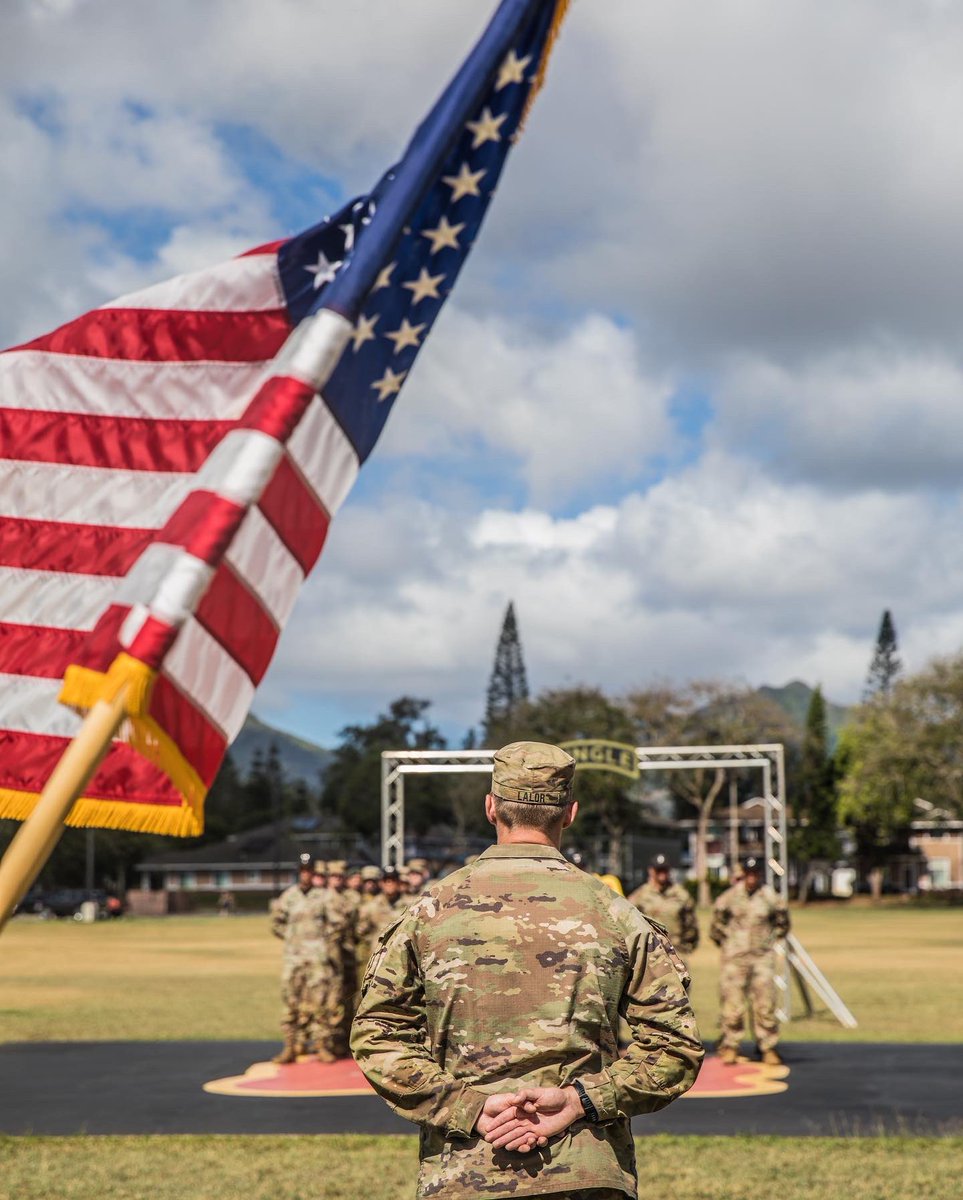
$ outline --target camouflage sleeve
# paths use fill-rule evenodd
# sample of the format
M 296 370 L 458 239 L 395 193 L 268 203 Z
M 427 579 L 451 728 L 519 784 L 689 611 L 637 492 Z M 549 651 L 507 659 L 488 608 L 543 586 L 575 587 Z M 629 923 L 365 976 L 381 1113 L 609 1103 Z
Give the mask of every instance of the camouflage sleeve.
M 620 1007 L 632 1035 L 632 1042 L 620 1058 L 598 1074 L 579 1077 L 602 1122 L 661 1109 L 687 1091 L 695 1081 L 705 1054 L 686 989 L 690 979 L 667 938 L 641 924 L 627 936 L 632 973 Z
M 787 936 L 790 930 L 790 920 L 788 908 L 785 901 L 780 897 L 773 908 L 772 919 L 773 930 L 777 938 L 783 938 Z
M 407 912 L 383 933 L 370 961 L 362 987 L 361 999 L 351 1032 L 351 1052 L 367 1079 L 392 1109 L 405 1119 L 441 1130 L 447 1138 L 469 1138 L 485 1102 L 486 1094 L 447 1072 L 436 1063 L 430 1049 L 424 986 L 411 937 L 415 919 Z
M 692 951 L 697 948 L 700 937 L 694 902 L 690 899 L 682 907 L 680 914 L 681 926 L 680 947 L 685 951 Z
M 729 918 L 729 911 L 719 902 L 723 898 L 719 897 L 713 907 L 709 936 L 716 945 L 721 947 L 726 940 L 727 932 L 726 928 Z
M 285 935 L 285 929 L 287 922 L 288 914 L 282 902 L 280 896 L 271 901 L 270 910 L 270 926 L 272 934 L 277 937 L 283 939 Z

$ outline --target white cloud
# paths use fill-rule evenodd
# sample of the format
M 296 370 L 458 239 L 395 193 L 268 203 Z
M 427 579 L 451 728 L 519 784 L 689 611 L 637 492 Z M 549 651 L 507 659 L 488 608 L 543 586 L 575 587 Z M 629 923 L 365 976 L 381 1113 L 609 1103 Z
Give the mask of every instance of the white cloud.
M 909 666 L 957 646 L 963 615 L 963 547 L 956 536 L 961 506 L 869 491 L 841 503 L 809 486 L 777 484 L 730 457 L 711 455 L 705 462 L 649 490 L 565 519 L 531 508 L 518 512 L 490 509 L 461 517 L 403 497 L 376 510 L 349 503 L 334 525 L 322 565 L 307 586 L 262 697 L 262 707 L 285 713 L 285 697 L 311 691 L 322 700 L 374 707 L 405 691 L 432 698 L 444 721 L 465 726 L 478 720 L 500 620 L 508 599 L 516 604 L 530 679 L 536 688 L 582 682 L 598 683 L 615 693 L 659 678 L 740 677 L 754 684 L 781 683 L 798 676 L 822 682 L 830 698 L 850 703 L 859 696 L 882 608 L 893 609 Z
M 667 411 L 672 389 L 666 381 L 648 375 L 640 361 L 634 335 L 600 314 L 587 314 L 570 328 L 555 334 L 538 332 L 496 316 L 481 318 L 454 307 L 444 311 L 378 452 L 380 456 L 450 456 L 481 449 L 487 455 L 491 475 L 522 473 L 534 500 L 556 506 L 592 482 L 635 480 L 646 464 L 667 450 L 671 432 Z

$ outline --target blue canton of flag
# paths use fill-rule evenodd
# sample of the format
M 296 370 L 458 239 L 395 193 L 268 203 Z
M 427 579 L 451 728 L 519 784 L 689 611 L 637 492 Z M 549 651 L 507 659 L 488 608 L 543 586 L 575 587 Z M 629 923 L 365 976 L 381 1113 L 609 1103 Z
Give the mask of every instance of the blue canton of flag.
M 418 354 L 473 245 L 526 108 L 556 5 L 544 3 L 501 63 L 487 95 L 459 135 L 438 178 L 420 204 L 365 301 L 349 345 L 323 390 L 323 396 L 363 463 L 370 454 Z M 324 302 L 324 293 L 363 236 L 382 195 L 396 177 L 393 168 L 382 179 L 370 195 L 351 202 L 326 221 L 287 242 L 279 251 L 278 262 L 289 313 L 295 324 Z

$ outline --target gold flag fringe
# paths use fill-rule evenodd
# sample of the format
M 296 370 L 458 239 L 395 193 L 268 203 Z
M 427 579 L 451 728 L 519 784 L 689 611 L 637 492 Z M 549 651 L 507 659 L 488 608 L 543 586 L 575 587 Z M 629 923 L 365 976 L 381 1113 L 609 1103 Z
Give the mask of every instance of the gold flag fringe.
M 533 103 L 544 85 L 549 59 L 559 36 L 562 24 L 570 6 L 571 0 L 557 0 L 555 11 L 545 41 L 541 57 L 536 72 L 535 77 L 523 110 L 516 133 L 516 139 L 523 132 Z
M 67 825 L 105 828 L 179 836 L 199 836 L 203 831 L 203 811 L 207 788 L 175 742 L 148 712 L 156 671 L 129 655 L 122 653 L 117 656 L 106 673 L 71 664 L 67 669 L 59 698 L 63 704 L 84 712 L 89 711 L 99 701 L 113 699 L 122 683 L 127 685 L 125 704 L 127 715 L 118 732 L 119 739 L 127 742 L 145 758 L 164 771 L 183 798 L 180 806 L 169 806 L 85 796 L 75 802 L 66 820 Z M 30 814 L 38 798 L 37 794 L 0 788 L 0 816 L 23 820 Z

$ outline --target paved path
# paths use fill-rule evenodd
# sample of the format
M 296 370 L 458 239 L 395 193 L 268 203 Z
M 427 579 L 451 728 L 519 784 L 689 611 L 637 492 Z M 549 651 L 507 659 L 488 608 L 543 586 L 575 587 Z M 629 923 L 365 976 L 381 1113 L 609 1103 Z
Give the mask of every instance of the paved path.
M 376 1096 L 354 1094 L 296 1095 L 309 1073 L 288 1067 L 284 1076 L 263 1066 L 245 1076 L 252 1064 L 267 1062 L 278 1043 L 238 1042 L 17 1043 L 0 1045 L 0 1134 L 413 1133 L 414 1126 L 395 1117 Z M 789 1069 L 787 1077 L 754 1067 L 722 1068 L 710 1057 L 699 1085 L 706 1090 L 636 1122 L 636 1133 L 831 1135 L 863 1136 L 882 1133 L 963 1134 L 963 1045 L 922 1045 L 799 1043 L 782 1046 Z M 358 1083 L 351 1064 L 345 1064 L 339 1077 L 330 1076 L 330 1091 L 351 1092 Z M 207 1093 L 204 1085 L 227 1079 L 242 1085 L 231 1094 Z M 265 1095 L 265 1088 L 283 1091 L 283 1095 Z

